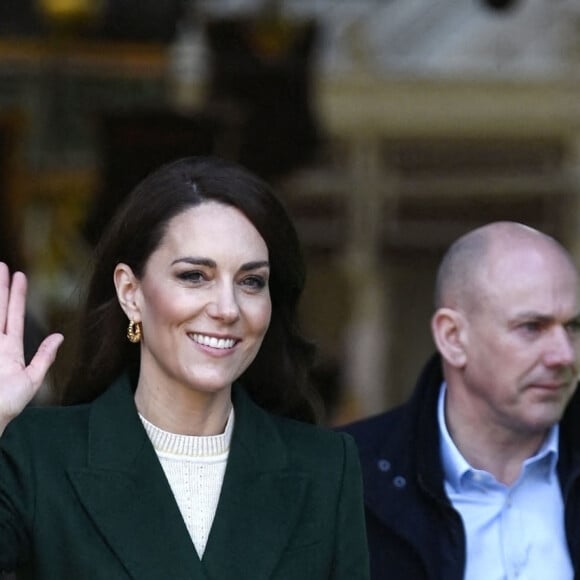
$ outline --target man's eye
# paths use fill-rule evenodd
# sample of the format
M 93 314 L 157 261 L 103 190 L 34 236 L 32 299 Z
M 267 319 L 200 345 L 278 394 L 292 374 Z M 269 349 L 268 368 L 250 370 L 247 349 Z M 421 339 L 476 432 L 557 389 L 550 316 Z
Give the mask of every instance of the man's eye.
M 534 321 L 527 321 L 529 322 L 522 323 L 520 327 L 525 331 L 531 333 L 539 332 L 542 328 L 542 324 L 540 322 Z
M 579 320 L 575 320 L 566 324 L 565 327 L 568 333 L 571 334 L 576 335 L 580 335 L 580 322 Z

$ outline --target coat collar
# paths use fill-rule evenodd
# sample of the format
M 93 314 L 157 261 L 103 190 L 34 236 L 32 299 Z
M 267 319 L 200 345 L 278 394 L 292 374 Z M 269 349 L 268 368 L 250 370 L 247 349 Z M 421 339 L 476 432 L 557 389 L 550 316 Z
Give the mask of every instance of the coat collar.
M 438 428 L 436 412 L 436 403 L 442 376 L 439 355 L 434 355 L 425 366 L 419 378 L 413 395 L 404 405 L 360 423 L 349 431 L 358 439 L 363 476 L 366 509 L 385 526 L 414 546 L 420 555 L 426 570 L 441 570 L 443 565 L 438 544 L 440 537 L 432 534 L 436 524 L 432 517 L 433 512 L 446 521 L 441 529 L 446 529 L 452 514 L 451 507 L 443 489 L 443 475 L 438 446 Z M 433 510 L 434 501 L 438 506 Z
M 439 388 L 443 379 L 439 355 L 434 355 L 423 368 L 414 392 L 407 403 L 374 419 L 378 429 L 377 434 L 372 440 L 373 445 L 363 448 L 363 469 L 370 485 L 368 499 L 370 503 L 375 505 L 379 515 L 385 510 L 389 511 L 388 519 L 392 519 L 391 510 L 398 511 L 405 508 L 397 501 L 385 500 L 385 484 L 373 485 L 372 481 L 377 481 L 377 471 L 381 471 L 381 464 L 390 466 L 382 472 L 393 481 L 395 491 L 399 496 L 406 488 L 419 486 L 431 496 L 445 502 L 446 498 L 443 486 L 443 471 L 439 451 L 439 430 L 436 411 Z
M 277 428 L 275 419 L 256 406 L 239 386 L 235 388 L 233 397 L 236 419 L 228 463 L 217 510 L 203 560 L 199 560 L 158 459 L 138 417 L 129 380 L 123 377 L 91 405 L 87 468 L 71 470 L 69 475 L 79 497 L 93 521 L 132 577 L 144 580 L 168 577 L 176 580 L 220 578 L 224 580 L 244 577 L 265 578 L 270 575 L 298 519 L 308 481 L 305 475 L 292 473 L 287 468 L 287 450 Z
M 233 401 L 236 414 L 236 421 L 230 454 L 219 504 L 204 556 L 203 562 L 211 578 L 269 578 L 298 520 L 309 481 L 305 474 L 295 473 L 288 468 L 288 452 L 273 418 L 255 405 L 240 386 L 233 390 Z

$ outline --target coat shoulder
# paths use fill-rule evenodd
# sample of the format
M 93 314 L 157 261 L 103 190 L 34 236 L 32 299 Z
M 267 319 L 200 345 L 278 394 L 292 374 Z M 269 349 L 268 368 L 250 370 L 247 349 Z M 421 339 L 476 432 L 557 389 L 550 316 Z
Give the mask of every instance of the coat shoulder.
M 79 405 L 67 407 L 47 406 L 27 408 L 9 424 L 2 436 L 2 442 L 3 446 L 23 445 L 35 449 L 45 449 L 47 454 L 57 453 L 61 450 L 67 452 L 70 448 L 84 439 L 81 435 L 86 433 L 88 428 L 89 410 L 89 405 Z
M 274 417 L 280 435 L 292 455 L 300 458 L 301 461 L 310 460 L 314 465 L 320 464 L 323 459 L 328 460 L 333 458 L 342 461 L 345 455 L 354 450 L 354 443 L 352 437 L 345 433 L 336 432 L 329 428 L 305 423 L 292 419 L 280 417 Z

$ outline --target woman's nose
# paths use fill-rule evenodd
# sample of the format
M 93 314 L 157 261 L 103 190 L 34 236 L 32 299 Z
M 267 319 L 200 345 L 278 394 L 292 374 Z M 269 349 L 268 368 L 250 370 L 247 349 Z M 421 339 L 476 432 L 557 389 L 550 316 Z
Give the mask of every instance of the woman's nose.
M 239 307 L 234 287 L 229 284 L 221 284 L 215 291 L 215 293 L 207 308 L 209 316 L 231 323 L 235 321 L 239 318 Z

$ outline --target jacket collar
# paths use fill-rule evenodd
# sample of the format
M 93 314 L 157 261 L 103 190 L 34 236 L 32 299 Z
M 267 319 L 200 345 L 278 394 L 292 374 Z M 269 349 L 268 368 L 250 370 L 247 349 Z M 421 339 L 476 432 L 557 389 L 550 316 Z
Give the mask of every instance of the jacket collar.
M 362 450 L 366 458 L 365 464 L 373 471 L 368 474 L 370 479 L 374 480 L 379 461 L 387 461 L 389 466 L 388 475 L 401 483 L 406 482 L 401 488 L 418 485 L 431 496 L 445 501 L 445 494 L 442 482 L 443 478 L 443 470 L 439 452 L 439 430 L 437 418 L 437 403 L 439 391 L 443 378 L 439 354 L 434 354 L 422 370 L 414 391 L 409 401 L 400 407 L 378 418 L 377 422 L 385 426 L 385 434 L 376 438 L 377 447 Z M 401 506 L 390 501 L 383 507 L 398 510 Z M 384 497 L 384 486 L 376 488 L 377 498 Z
M 92 404 L 89 423 L 87 468 L 70 470 L 69 475 L 79 497 L 93 521 L 131 576 L 143 580 L 165 577 L 179 580 L 193 577 L 203 579 L 214 578 L 267 577 L 275 565 L 297 520 L 307 484 L 306 476 L 286 471 L 287 451 L 276 427 L 275 420 L 254 404 L 240 387 L 235 387 L 233 396 L 236 419 L 229 458 L 219 503 L 202 563 L 198 558 L 161 466 L 137 414 L 129 380 L 124 376 Z
M 447 566 L 439 548 L 440 537 L 432 534 L 437 525 L 433 520 L 432 513 L 445 519 L 444 525 L 439 527 L 447 533 L 453 533 L 447 518 L 453 515 L 443 487 L 443 474 L 439 451 L 439 436 L 436 409 L 439 387 L 443 379 L 439 355 L 434 355 L 427 363 L 422 371 L 413 394 L 405 404 L 373 419 L 363 422 L 360 446 L 366 509 L 388 528 L 414 546 L 422 557 L 426 570 L 441 570 Z M 350 431 L 357 437 L 356 428 Z M 433 502 L 439 505 L 434 511 Z

